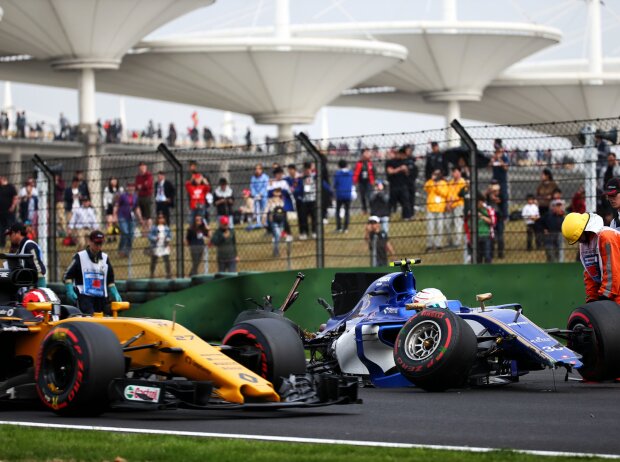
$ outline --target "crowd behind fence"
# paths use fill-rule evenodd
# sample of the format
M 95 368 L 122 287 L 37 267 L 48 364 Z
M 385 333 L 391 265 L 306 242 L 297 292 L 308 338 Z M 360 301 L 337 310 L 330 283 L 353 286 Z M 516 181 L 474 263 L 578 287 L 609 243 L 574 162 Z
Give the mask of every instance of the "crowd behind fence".
M 620 173 L 614 150 L 618 118 L 520 126 L 477 126 L 464 129 L 476 144 L 476 171 L 471 171 L 472 153 L 452 129 L 310 141 L 304 137 L 269 149 L 166 149 L 127 154 L 107 154 L 96 159 L 70 158 L 24 160 L 19 169 L 0 166 L 2 172 L 20 171 L 7 181 L 16 186 L 18 196 L 14 216 L 7 212 L 6 185 L 1 186 L 0 226 L 6 227 L 12 219 L 25 222 L 44 250 L 53 277 L 60 279 L 74 252 L 84 244 L 88 232 L 96 227 L 106 232 L 105 248 L 120 278 L 175 277 L 222 271 L 273 271 L 321 266 L 346 267 L 381 265 L 392 258 L 419 257 L 431 264 L 575 261 L 576 250 L 564 244 L 560 231 L 563 218 L 568 211 L 598 211 L 608 223 L 614 214 L 601 190 L 606 182 Z M 212 239 L 225 221 L 235 234 L 235 246 L 224 249 Z M 137 191 L 140 208 L 121 211 L 131 189 Z M 222 266 L 222 255 L 234 251 L 239 261 Z M 471 221 L 471 203 L 486 217 Z M 141 187 L 150 174 L 154 184 L 145 191 Z M 112 178 L 118 182 L 110 189 Z

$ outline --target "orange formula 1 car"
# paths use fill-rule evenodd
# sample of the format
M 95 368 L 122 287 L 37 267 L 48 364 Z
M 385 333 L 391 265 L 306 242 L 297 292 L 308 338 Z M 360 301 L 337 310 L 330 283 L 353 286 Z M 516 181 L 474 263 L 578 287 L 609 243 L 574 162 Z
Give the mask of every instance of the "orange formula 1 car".
M 357 381 L 334 375 L 312 375 L 307 373 L 304 349 L 299 337 L 292 329 L 283 329 L 279 319 L 261 319 L 249 324 L 246 337 L 252 339 L 252 344 L 233 346 L 212 346 L 176 322 L 167 320 L 118 317 L 118 312 L 129 308 L 128 302 L 112 302 L 113 317 L 83 316 L 77 308 L 61 304 L 50 290 L 36 289 L 38 298 L 47 301 L 26 301 L 35 297 L 24 297 L 24 302 L 15 302 L 19 288 L 31 286 L 37 279 L 37 273 L 19 264 L 26 255 L 0 254 L 8 263 L 0 272 L 0 350 L 3 360 L 0 364 L 0 400 L 39 400 L 52 411 L 64 415 L 97 415 L 111 407 L 220 409 L 235 408 L 265 409 L 319 406 L 357 402 Z

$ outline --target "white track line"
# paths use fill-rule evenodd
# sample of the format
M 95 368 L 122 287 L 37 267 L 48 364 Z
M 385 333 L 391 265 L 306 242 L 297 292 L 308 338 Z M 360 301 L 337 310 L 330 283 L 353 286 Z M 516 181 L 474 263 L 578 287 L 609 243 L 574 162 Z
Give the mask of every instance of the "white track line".
M 294 437 L 259 435 L 231 434 L 202 432 L 180 431 L 149 429 L 80 425 L 59 424 L 31 422 L 0 421 L 0 425 L 12 425 L 26 427 L 32 427 L 100 431 L 120 433 L 166 435 L 231 439 L 257 440 L 261 441 L 278 442 L 345 445 L 360 446 L 417 449 L 428 449 L 450 451 L 459 451 L 475 453 L 485 453 L 495 451 L 507 451 L 503 448 L 491 448 L 460 446 L 451 446 L 382 442 Z M 557 457 L 595 457 L 609 459 L 620 459 L 620 455 L 612 454 L 581 453 L 532 450 L 508 450 L 515 453 L 540 456 Z

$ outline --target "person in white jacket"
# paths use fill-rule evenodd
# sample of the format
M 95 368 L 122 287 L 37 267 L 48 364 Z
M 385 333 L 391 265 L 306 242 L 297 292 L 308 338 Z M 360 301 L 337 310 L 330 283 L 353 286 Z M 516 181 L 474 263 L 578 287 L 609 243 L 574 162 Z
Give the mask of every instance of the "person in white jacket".
M 84 249 L 87 245 L 87 238 L 92 230 L 98 229 L 98 223 L 95 210 L 91 204 L 90 198 L 86 197 L 82 197 L 80 200 L 80 206 L 73 211 L 69 224 L 69 228 L 73 236 L 77 243 L 77 248 Z

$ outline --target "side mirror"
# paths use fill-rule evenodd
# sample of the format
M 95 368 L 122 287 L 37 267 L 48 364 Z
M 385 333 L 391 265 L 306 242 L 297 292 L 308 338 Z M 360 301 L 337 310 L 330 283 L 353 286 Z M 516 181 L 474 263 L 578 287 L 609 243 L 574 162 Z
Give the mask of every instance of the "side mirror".
M 112 315 L 114 318 L 118 317 L 118 312 L 128 310 L 130 307 L 130 303 L 126 301 L 117 302 L 115 301 L 111 303 L 111 307 Z
M 484 302 L 492 299 L 492 293 L 481 293 L 483 294 L 478 294 L 476 295 L 476 299 L 479 303 L 480 301 L 480 306 L 482 311 L 485 311 L 485 306 Z

